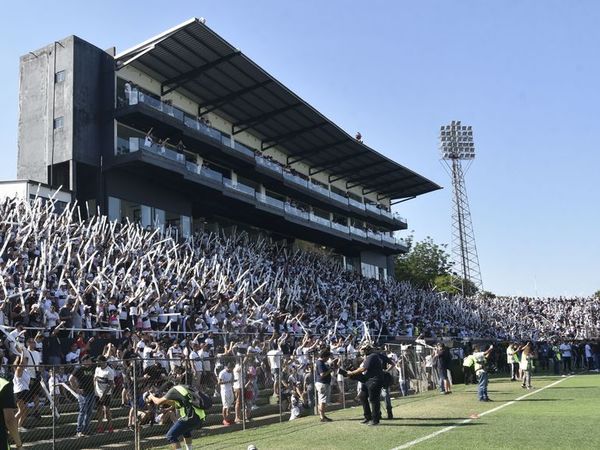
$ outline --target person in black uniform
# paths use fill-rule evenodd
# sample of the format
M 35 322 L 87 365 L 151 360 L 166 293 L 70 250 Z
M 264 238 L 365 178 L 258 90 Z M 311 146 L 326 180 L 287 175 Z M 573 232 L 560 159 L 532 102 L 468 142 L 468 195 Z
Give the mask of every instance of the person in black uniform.
M 22 443 L 18 429 L 17 420 L 15 416 L 16 412 L 16 406 L 12 383 L 0 377 L 0 417 L 0 444 L 0 450 L 10 449 L 8 438 L 9 433 L 15 443 L 17 449 L 22 448 Z
M 384 381 L 384 363 L 380 355 L 374 351 L 373 346 L 367 342 L 360 349 L 361 353 L 365 358 L 360 367 L 353 371 L 346 373 L 350 377 L 355 377 L 362 375 L 360 379 L 361 383 L 361 391 L 359 395 L 363 408 L 364 420 L 360 423 L 372 425 L 378 425 L 381 418 L 380 396 Z

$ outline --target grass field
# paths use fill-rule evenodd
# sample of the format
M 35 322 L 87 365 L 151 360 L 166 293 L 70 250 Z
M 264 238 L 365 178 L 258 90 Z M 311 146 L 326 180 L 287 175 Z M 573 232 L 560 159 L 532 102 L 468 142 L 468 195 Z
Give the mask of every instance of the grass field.
M 362 409 L 357 407 L 328 414 L 335 422 L 321 424 L 315 416 L 301 418 L 294 421 L 236 432 L 205 437 L 194 440 L 194 449 L 246 449 L 249 444 L 254 444 L 259 450 L 314 449 L 374 450 L 407 448 L 460 449 L 600 449 L 600 374 L 584 374 L 566 378 L 547 376 L 533 378 L 534 391 L 524 391 L 518 382 L 511 383 L 506 379 L 491 380 L 488 393 L 494 402 L 486 403 L 477 401 L 474 387 L 456 386 L 452 395 L 445 396 L 431 392 L 394 401 L 394 420 L 382 420 L 379 426 L 371 427 L 360 424 Z M 427 438 L 420 442 L 413 442 L 422 438 Z

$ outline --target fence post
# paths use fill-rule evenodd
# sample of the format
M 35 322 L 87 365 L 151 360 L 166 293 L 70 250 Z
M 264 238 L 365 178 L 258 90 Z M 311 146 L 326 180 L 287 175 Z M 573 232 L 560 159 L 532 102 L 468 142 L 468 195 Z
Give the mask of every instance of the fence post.
M 136 450 L 140 450 L 140 438 L 139 434 L 140 432 L 140 428 L 138 418 L 138 406 L 137 377 L 137 359 L 133 359 L 132 362 L 133 367 L 132 370 L 133 394 L 133 400 L 132 398 L 134 413 L 134 446 Z
M 339 367 L 336 377 L 337 375 L 338 381 L 338 386 L 341 386 L 342 400 L 342 408 L 345 409 L 346 407 L 346 394 L 345 389 L 346 385 L 345 381 L 345 377 L 339 375 Z M 341 358 L 340 367 L 344 367 L 344 365 L 342 361 L 344 361 L 346 357 L 345 355 L 341 355 Z
M 313 414 L 317 415 L 319 414 L 318 407 L 318 395 L 316 387 L 316 369 L 315 356 L 313 353 L 312 357 L 313 375 L 313 392 L 314 397 L 313 401 L 314 405 L 313 410 Z
M 246 431 L 246 424 L 247 416 L 246 412 L 245 395 L 245 365 L 244 356 L 239 356 L 241 369 L 240 372 L 240 381 L 239 379 L 240 385 L 241 406 L 242 422 L 242 429 Z
M 52 428 L 52 449 L 55 450 L 56 446 L 56 414 L 57 408 L 56 410 L 55 396 L 56 384 L 57 380 L 56 379 L 55 367 L 54 364 L 51 368 L 51 374 L 53 382 L 51 388 L 51 393 L 50 391 L 51 398 L 51 402 Z
M 282 355 L 277 355 L 279 362 L 277 370 L 278 374 L 278 395 L 279 411 L 279 415 L 280 423 L 284 422 L 283 421 L 282 412 L 282 403 L 283 399 L 281 389 L 281 375 Z

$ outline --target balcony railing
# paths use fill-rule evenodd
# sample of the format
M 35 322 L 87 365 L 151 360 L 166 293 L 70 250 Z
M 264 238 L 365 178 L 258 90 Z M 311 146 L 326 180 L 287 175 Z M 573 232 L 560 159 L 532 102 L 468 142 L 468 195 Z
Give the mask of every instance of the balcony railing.
M 256 192 L 254 188 L 238 182 L 233 182 L 232 180 L 228 179 L 224 179 L 223 182 L 224 186 L 228 188 L 247 195 L 253 197 L 254 197 Z
M 280 200 L 276 199 L 265 194 L 257 193 L 256 194 L 256 199 L 260 202 L 267 204 L 281 210 L 284 210 L 284 202 Z
M 384 242 L 406 246 L 404 241 L 396 239 L 390 235 L 377 232 L 367 232 L 356 227 L 343 225 L 321 217 L 298 208 L 291 204 L 257 192 L 250 186 L 224 178 L 222 174 L 205 166 L 201 166 L 193 162 L 185 160 L 185 155 L 165 146 L 160 147 L 143 138 L 137 137 L 122 138 L 118 136 L 115 154 L 119 155 L 126 154 L 142 150 L 168 159 L 178 163 L 189 172 L 207 179 L 224 187 L 254 198 L 259 202 L 267 204 L 292 215 L 347 234 L 353 234 L 380 243 Z
M 350 233 L 361 237 L 366 238 L 366 233 L 365 231 L 352 226 L 350 226 Z
M 283 175 L 284 179 L 286 179 L 298 185 L 308 188 L 308 181 L 305 179 L 297 175 L 295 175 L 286 171 L 283 171 Z
M 291 205 L 291 204 L 286 202 L 284 208 L 285 212 L 292 215 L 299 217 L 305 220 L 309 220 L 309 213 Z
M 338 194 L 332 191 L 329 191 L 329 196 L 331 199 L 336 201 L 345 205 L 348 205 L 348 198 Z
M 268 159 L 261 156 L 256 155 L 255 158 L 257 164 L 261 166 L 265 167 L 272 171 L 276 173 L 281 174 L 283 173 L 283 167 L 276 163 Z
M 365 204 L 366 210 L 373 212 L 377 214 L 381 214 L 381 210 L 375 205 L 368 203 Z
M 210 126 L 193 116 L 170 104 L 164 102 L 150 94 L 134 89 L 128 99 L 128 105 L 143 103 L 180 121 L 187 127 L 195 130 L 247 156 L 255 159 L 256 163 L 271 170 L 276 173 L 283 174 L 284 178 L 298 185 L 309 189 L 342 204 L 352 206 L 361 210 L 367 210 L 399 221 L 406 224 L 406 219 L 369 203 L 365 204 L 330 191 L 326 188 L 311 182 L 299 176 L 284 170 L 282 166 L 275 162 L 256 154 L 256 151 L 249 147 L 236 141 L 232 141 L 230 136 Z M 116 154 L 124 154 L 123 147 L 119 140 Z M 164 156 L 170 159 L 173 155 L 165 150 Z M 155 154 L 154 148 L 148 148 Z M 136 151 L 131 149 L 128 151 Z
M 328 219 L 323 218 L 314 214 L 315 213 L 310 213 L 309 217 L 311 221 L 319 224 L 329 228 L 331 227 L 331 221 Z
M 366 209 L 365 208 L 365 204 L 357 201 L 351 198 L 348 199 L 348 204 L 362 210 Z
M 332 220 L 331 225 L 332 228 L 337 230 L 346 234 L 349 234 L 350 231 L 348 226 L 346 225 L 339 224 L 333 221 Z
M 407 223 L 407 219 L 401 216 L 397 213 L 393 213 L 393 218 L 398 221 L 406 225 Z
M 312 182 L 308 182 L 308 185 L 309 189 L 319 193 L 327 197 L 330 197 L 330 191 L 327 189 L 323 187 Z
M 255 154 L 253 150 L 243 144 L 240 143 L 236 141 L 234 144 L 233 149 L 249 157 L 254 158 Z

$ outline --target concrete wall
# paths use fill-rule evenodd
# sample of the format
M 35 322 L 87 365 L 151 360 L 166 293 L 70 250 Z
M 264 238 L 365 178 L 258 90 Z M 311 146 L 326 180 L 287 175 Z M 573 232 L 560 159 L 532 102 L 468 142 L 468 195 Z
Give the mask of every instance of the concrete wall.
M 83 164 L 99 173 L 100 158 L 104 151 L 112 152 L 114 136 L 113 115 L 114 105 L 114 64 L 112 56 L 74 35 L 23 56 L 20 61 L 19 130 L 17 177 L 57 185 L 59 174 L 66 174 L 64 186 L 73 192 L 79 200 L 88 200 L 91 196 L 86 192 L 86 198 L 79 198 L 78 192 L 82 185 L 77 176 L 77 168 Z M 96 174 L 86 170 L 84 184 L 98 178 Z M 62 117 L 62 127 L 54 129 L 54 120 Z M 55 75 L 63 71 L 64 77 L 63 81 L 55 82 Z M 60 163 L 67 166 L 57 168 Z
M 384 268 L 388 268 L 387 259 L 384 254 L 377 253 L 370 251 L 362 251 L 360 254 L 361 263 L 365 263 L 373 265 L 379 267 Z
M 112 170 L 105 175 L 105 189 L 106 195 L 141 204 L 165 210 L 166 211 L 189 216 L 192 216 L 192 210 L 191 201 L 182 195 L 180 191 L 169 189 L 146 178 L 126 172 L 117 170 Z
M 20 62 L 19 125 L 17 177 L 47 183 L 49 183 L 47 165 L 68 161 L 72 152 L 72 123 L 73 49 L 73 36 L 30 53 L 21 57 Z M 65 80 L 57 85 L 54 81 L 55 72 L 65 70 Z M 63 128 L 54 130 L 54 118 L 63 117 Z
M 73 147 L 73 160 L 93 166 L 100 166 L 100 156 L 107 150 L 112 153 L 114 128 L 113 123 L 114 97 L 114 61 L 111 55 L 77 37 L 74 37 L 74 62 L 73 71 L 74 75 L 73 90 L 73 120 L 74 124 L 72 137 Z

